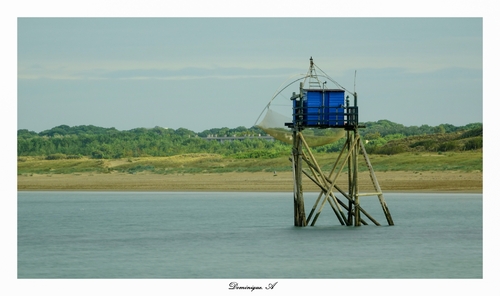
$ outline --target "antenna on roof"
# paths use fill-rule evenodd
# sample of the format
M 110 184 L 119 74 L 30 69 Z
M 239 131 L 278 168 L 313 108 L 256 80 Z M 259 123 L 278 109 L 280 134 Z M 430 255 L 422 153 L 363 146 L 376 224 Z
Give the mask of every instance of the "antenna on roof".
M 356 76 L 357 70 L 355 70 L 354 77 L 354 91 L 353 89 L 354 93 L 356 92 L 355 87 L 356 89 Z

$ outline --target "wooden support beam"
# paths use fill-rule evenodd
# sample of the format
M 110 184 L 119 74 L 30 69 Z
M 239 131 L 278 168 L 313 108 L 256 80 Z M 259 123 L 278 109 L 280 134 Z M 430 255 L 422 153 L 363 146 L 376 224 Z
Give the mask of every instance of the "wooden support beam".
M 308 224 L 316 208 L 321 196 L 327 191 L 327 188 L 315 181 L 307 172 L 303 171 L 304 176 L 305 175 L 319 187 L 322 189 L 322 192 L 316 201 L 316 202 L 307 219 L 307 224 Z M 378 222 L 360 206 L 359 207 L 360 211 L 377 226 L 380 226 L 379 222 Z M 333 186 L 351 203 L 353 203 L 353 200 L 340 188 L 336 185 Z M 349 211 L 349 209 L 347 205 L 346 205 L 332 193 L 331 192 L 330 196 L 336 198 L 338 203 L 345 209 Z M 362 219 L 361 218 L 361 222 L 366 225 L 368 224 Z
M 301 132 L 295 130 L 293 133 L 293 143 L 292 154 L 293 163 L 292 161 L 294 176 L 294 225 L 301 227 L 306 226 L 306 219 L 305 214 L 303 194 L 302 183 L 302 141 Z
M 382 193 L 381 189 L 370 161 L 369 160 L 366 150 L 361 140 L 360 142 L 360 146 L 364 156 L 365 162 L 369 170 L 373 185 L 374 185 L 375 189 L 379 194 L 377 195 L 380 203 L 381 205 L 387 221 L 389 225 L 394 225 L 391 214 L 390 213 Z
M 312 176 L 303 169 L 302 173 L 307 177 L 314 183 L 322 190 L 319 195 L 314 204 L 306 220 L 306 225 L 308 225 L 314 213 L 321 198 L 328 190 L 326 185 L 320 183 L 317 177 Z M 337 201 L 343 208 L 347 210 L 348 215 L 352 215 L 352 205 L 354 201 L 350 196 L 337 185 L 334 185 L 334 188 L 346 198 L 349 202 L 349 206 L 345 205 L 342 201 L 333 195 L 333 193 L 330 193 L 330 196 L 334 197 Z M 369 214 L 359 204 L 359 211 L 363 214 L 376 225 L 380 227 L 380 223 Z M 339 220 L 342 226 L 344 222 L 348 225 L 353 225 L 348 223 L 348 217 L 347 219 Z M 302 159 L 309 165 L 313 165 L 310 161 L 305 158 Z M 329 177 L 324 179 L 330 184 L 333 184 Z M 361 218 L 361 224 L 367 225 L 367 223 Z M 336 211 L 334 207 L 332 207 L 337 217 L 340 217 Z M 289 159 L 293 164 L 293 158 L 290 157 Z M 311 171 L 314 172 L 314 171 L 311 167 Z M 370 195 L 375 195 L 374 193 Z M 362 196 L 363 194 L 358 195 Z M 351 208 L 348 207 L 351 206 Z
M 313 160 L 313 163 L 317 170 L 323 182 L 323 184 L 327 185 L 326 179 L 317 162 L 313 155 L 311 150 L 304 139 L 302 134 L 298 135 L 301 137 L 307 152 L 308 152 L 309 157 Z M 336 210 L 338 210 L 343 218 L 345 216 L 342 211 L 336 200 L 334 198 L 334 202 L 336 206 Z M 329 192 L 325 193 L 325 198 L 322 204 L 318 213 L 319 214 L 324 206 L 325 202 L 328 198 Z M 316 219 L 314 220 L 312 225 L 313 225 Z M 342 169 L 343 168 L 339 169 L 342 170 Z M 331 187 L 330 190 L 331 192 Z
M 313 215 L 320 200 L 322 195 L 323 195 L 323 192 L 321 192 L 316 200 L 316 201 L 311 210 L 306 220 L 306 225 L 308 225 L 312 216 Z
M 353 143 L 353 147 L 354 147 L 352 156 L 353 168 L 352 176 L 353 180 L 353 191 L 351 192 L 351 196 L 354 196 L 354 226 L 361 226 L 360 216 L 360 212 L 359 207 L 360 209 L 359 198 L 358 193 L 359 193 L 358 170 L 358 158 L 360 138 L 355 128 L 353 137 L 354 137 Z
M 353 205 L 354 204 L 353 197 L 348 195 L 348 194 L 343 193 L 344 196 L 349 200 L 348 209 L 348 224 L 349 226 L 353 225 L 353 218 L 354 214 Z M 350 158 L 348 162 L 348 191 L 349 193 L 353 192 L 352 168 L 352 159 Z M 351 131 L 346 131 L 346 140 L 345 144 L 349 149 L 351 146 Z
M 335 210 L 334 206 L 333 201 L 335 201 L 335 203 L 339 203 L 338 202 L 337 198 L 333 195 L 333 198 L 332 195 L 329 195 L 327 198 L 328 201 L 341 224 L 341 225 L 345 225 L 346 221 L 347 223 L 347 219 L 346 217 L 342 211 L 340 211 L 340 215 L 343 217 L 340 217 L 338 212 Z
M 307 143 L 304 138 L 303 134 L 298 135 L 301 137 L 309 157 L 312 159 L 312 163 L 308 162 L 312 171 L 313 167 L 318 173 L 321 178 L 323 184 L 327 185 L 326 178 L 320 167 Z M 339 219 L 340 222 L 343 226 L 344 224 L 340 217 L 344 218 L 344 222 L 348 221 L 347 220 L 338 203 L 336 199 L 334 199 L 334 202 L 335 206 L 331 205 L 333 210 Z M 328 198 L 329 192 L 324 192 L 325 198 L 322 203 L 319 211 L 317 216 L 320 214 Z M 313 226 L 316 221 L 317 217 L 315 217 L 311 226 Z M 340 213 L 340 216 L 337 214 Z
M 332 182 L 328 188 L 327 192 L 324 194 L 327 196 L 329 195 L 334 187 L 335 183 L 339 176 L 348 159 L 348 157 L 352 152 L 352 148 L 354 147 L 350 147 L 349 152 L 348 150 L 347 156 L 342 163 L 337 173 L 334 178 L 331 182 Z M 322 203 L 318 212 L 315 217 L 311 225 L 312 226 L 314 226 L 315 222 L 319 216 L 325 204 L 326 200 L 325 198 L 323 202 L 324 203 Z
M 353 133 L 348 133 L 348 138 L 336 160 L 333 167 L 327 176 L 321 169 L 305 139 L 301 132 L 295 132 L 294 137 L 292 156 L 288 159 L 292 162 L 294 177 L 294 200 L 295 222 L 295 226 L 307 226 L 311 221 L 311 226 L 314 226 L 327 201 L 341 224 L 342 225 L 367 225 L 367 222 L 361 217 L 361 213 L 376 225 L 381 225 L 362 208 L 359 201 L 359 197 L 374 195 L 378 196 L 387 219 L 390 225 L 393 225 L 392 219 L 386 205 L 379 185 L 359 135 L 355 129 Z M 376 193 L 359 193 L 358 178 L 358 158 L 359 152 L 362 152 L 368 167 Z M 302 173 L 321 189 L 321 190 L 307 218 L 305 216 L 302 186 Z M 343 191 L 336 183 L 346 164 L 348 165 L 348 192 Z M 347 204 L 332 193 L 335 188 L 341 195 L 347 199 Z M 309 169 L 310 173 L 302 167 L 302 162 L 306 163 Z M 347 216 L 342 212 L 343 207 L 347 212 Z M 302 153 L 304 148 L 305 155 Z M 343 154 L 347 151 L 346 155 Z
M 355 196 L 363 197 L 361 196 L 376 196 L 382 194 L 382 192 L 377 192 L 373 193 L 359 193 Z
M 304 174 L 319 187 L 321 188 L 325 188 L 326 184 L 325 184 L 320 181 L 326 182 L 326 179 L 323 174 L 321 181 L 317 174 L 322 175 L 322 172 L 312 163 L 308 159 L 304 158 L 303 159 L 308 165 L 310 169 L 314 176 L 314 178 L 308 174 L 304 169 L 302 174 Z M 340 207 L 337 202 L 332 203 L 329 199 L 330 206 L 331 204 L 332 209 L 342 225 L 344 225 L 345 221 L 345 217 L 344 213 L 340 209 Z M 306 225 L 308 224 L 312 215 L 315 210 L 318 203 L 321 198 L 327 191 L 323 189 L 317 199 L 313 208 L 306 221 Z M 326 194 L 325 199 L 328 198 Z M 344 220 L 341 219 L 344 218 Z

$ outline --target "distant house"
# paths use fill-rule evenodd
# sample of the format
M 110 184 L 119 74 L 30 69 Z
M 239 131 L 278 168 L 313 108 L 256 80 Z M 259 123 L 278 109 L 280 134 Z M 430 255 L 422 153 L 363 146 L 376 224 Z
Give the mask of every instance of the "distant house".
M 269 141 L 273 141 L 276 140 L 271 136 L 267 135 L 262 137 L 259 133 L 259 136 L 234 136 L 234 135 L 229 137 L 225 136 L 221 137 L 210 135 L 202 139 L 204 139 L 210 141 L 214 140 L 219 142 L 221 143 L 227 141 L 241 141 L 247 139 L 261 139 Z

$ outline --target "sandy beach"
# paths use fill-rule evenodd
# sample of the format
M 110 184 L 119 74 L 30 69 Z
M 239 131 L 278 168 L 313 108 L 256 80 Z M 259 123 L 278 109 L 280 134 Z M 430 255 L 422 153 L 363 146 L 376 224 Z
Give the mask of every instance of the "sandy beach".
M 23 175 L 18 175 L 18 190 L 109 190 L 118 191 L 125 190 L 130 191 L 135 190 L 142 191 L 263 191 L 270 192 L 275 191 L 282 192 L 293 191 L 292 172 L 280 172 L 276 175 L 268 172 L 235 172 L 233 173 L 198 174 L 164 174 L 140 173 L 136 174 L 116 173 L 101 174 L 93 173 L 57 174 L 47 175 L 43 174 Z M 383 192 L 459 192 L 482 193 L 482 172 L 455 172 L 451 171 L 429 172 L 411 172 L 398 171 L 394 172 L 376 172 L 376 176 Z M 360 192 L 375 192 L 368 172 L 360 173 L 359 181 L 360 185 Z M 319 187 L 303 175 L 303 185 L 304 191 L 319 191 Z M 336 184 L 341 188 L 347 188 L 347 182 L 346 175 L 340 175 Z

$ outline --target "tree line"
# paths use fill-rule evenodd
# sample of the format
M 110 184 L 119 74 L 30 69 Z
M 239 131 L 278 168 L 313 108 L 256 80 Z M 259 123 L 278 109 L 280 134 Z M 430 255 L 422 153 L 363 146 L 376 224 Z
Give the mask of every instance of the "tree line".
M 241 126 L 236 128 L 212 128 L 199 133 L 184 128 L 172 129 L 159 127 L 149 128 L 139 128 L 123 131 L 113 128 L 107 128 L 90 125 L 71 126 L 61 125 L 38 133 L 24 129 L 17 130 L 17 156 L 43 156 L 48 159 L 90 157 L 98 159 L 122 158 L 152 156 L 169 156 L 190 153 L 211 153 L 240 158 L 271 158 L 290 153 L 291 145 L 277 141 L 271 141 L 257 137 L 266 133 L 257 127 L 246 128 Z M 359 123 L 366 127 L 359 130 L 361 135 L 368 143 L 366 147 L 373 153 L 395 140 L 405 139 L 410 137 L 439 135 L 469 132 L 476 142 L 474 146 L 468 147 L 482 148 L 482 123 L 474 123 L 463 126 L 455 126 L 447 124 L 432 127 L 427 125 L 409 127 L 386 120 L 380 120 L 376 122 Z M 345 140 L 342 139 L 334 143 L 314 148 L 318 152 L 332 152 L 339 151 L 342 147 Z M 208 136 L 217 137 L 248 137 L 240 141 L 230 141 L 220 142 L 207 140 Z M 436 145 L 429 145 L 429 149 L 437 150 Z M 320 134 L 325 130 L 315 130 L 314 132 Z

